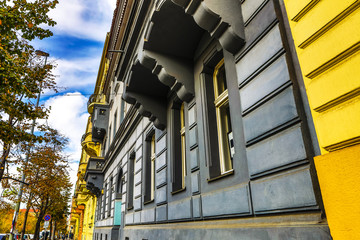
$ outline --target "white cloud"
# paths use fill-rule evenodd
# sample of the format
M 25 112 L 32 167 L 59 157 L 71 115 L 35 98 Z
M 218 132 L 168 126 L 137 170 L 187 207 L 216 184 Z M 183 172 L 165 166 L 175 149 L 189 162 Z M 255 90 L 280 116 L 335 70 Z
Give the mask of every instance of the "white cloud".
M 69 144 L 64 153 L 69 156 L 69 164 L 70 166 L 69 173 L 72 184 L 75 184 L 77 177 L 77 172 L 81 154 L 81 138 L 85 131 L 89 114 L 87 112 L 87 104 L 88 98 L 82 95 L 78 92 L 73 92 L 65 95 L 53 97 L 49 99 L 45 102 L 45 106 L 47 107 L 51 106 L 51 110 L 47 121 L 50 126 L 58 130 L 62 134 L 69 138 Z M 10 173 L 14 176 L 19 173 L 15 165 L 11 165 L 9 169 Z M 0 185 L 0 198 L 2 197 L 2 189 Z M 38 120 L 37 122 L 41 124 L 45 120 Z M 20 206 L 24 209 L 24 204 Z
M 73 184 L 75 182 L 77 177 L 76 173 L 78 168 L 78 161 L 80 160 L 81 152 L 81 137 L 85 132 L 86 124 L 89 116 L 86 110 L 87 98 L 82 95 L 78 92 L 70 93 L 65 95 L 53 97 L 46 101 L 45 106 L 51 106 L 51 111 L 48 120 L 49 125 L 57 130 L 64 135 L 69 138 L 69 144 L 66 152 L 69 156 L 69 160 L 71 169 L 70 174 L 72 182 Z
M 57 66 L 52 73 L 57 77 L 56 81 L 58 87 L 65 88 L 78 88 L 87 87 L 90 85 L 92 86 L 91 89 L 86 89 L 86 92 L 89 93 L 93 92 L 93 87 L 96 81 L 97 73 L 99 68 L 100 60 L 99 54 L 94 54 L 94 56 L 90 56 L 82 58 L 72 59 L 59 59 L 55 61 Z
M 105 40 L 106 32 L 110 31 L 113 14 L 117 0 L 60 0 L 56 8 L 50 12 L 50 16 L 58 23 L 52 30 L 55 35 L 69 36 L 102 42 Z M 53 97 L 44 102 L 46 106 L 51 106 L 51 110 L 48 121 L 51 126 L 56 129 L 69 138 L 69 145 L 65 153 L 69 155 L 70 165 L 70 175 L 72 183 L 76 183 L 78 164 L 81 154 L 81 137 L 85 132 L 88 115 L 86 108 L 87 98 L 78 92 L 74 92 L 72 96 L 71 94 Z M 58 76 L 56 86 L 71 89 L 78 89 L 84 92 L 89 93 L 93 92 L 100 61 L 102 49 L 91 48 L 86 50 L 87 56 L 80 58 L 71 57 L 67 59 L 63 58 L 56 60 L 57 67 L 52 73 Z M 33 41 L 37 49 L 41 49 L 49 52 L 51 56 L 55 56 L 52 52 L 62 47 L 50 40 L 45 41 Z M 72 50 L 63 48 L 60 52 L 70 51 Z M 49 61 L 53 60 L 50 57 Z
M 57 24 L 54 31 L 59 33 L 73 36 L 101 41 L 103 41 L 105 37 L 105 33 L 109 31 L 114 10 L 116 4 L 116 0 L 68 0 L 61 0 L 55 9 L 51 11 L 49 15 L 57 22 Z

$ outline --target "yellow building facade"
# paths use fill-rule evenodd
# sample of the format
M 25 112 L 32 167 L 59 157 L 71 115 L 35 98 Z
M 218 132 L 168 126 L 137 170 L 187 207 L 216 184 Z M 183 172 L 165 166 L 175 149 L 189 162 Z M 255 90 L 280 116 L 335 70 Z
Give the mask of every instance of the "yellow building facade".
M 87 165 L 90 156 L 85 149 L 87 149 L 83 147 L 81 158 L 79 165 L 77 176 L 77 180 L 76 185 L 72 203 L 71 220 L 71 229 L 75 239 L 82 240 L 91 240 L 93 235 L 95 215 L 96 201 L 96 197 L 92 194 L 86 188 L 86 182 L 83 180 Z M 87 134 L 91 129 L 91 123 L 88 122 L 87 129 Z M 86 137 L 83 137 L 83 142 L 85 141 Z M 90 150 L 94 152 L 98 147 L 95 149 Z M 86 136 L 86 134 L 83 135 Z
M 360 189 L 359 185 L 360 177 L 360 66 L 360 0 L 328 0 L 324 1 L 318 0 L 284 0 L 290 26 L 299 62 L 320 148 L 321 154 L 315 158 L 315 163 L 328 222 L 332 236 L 335 240 L 340 239 L 360 239 Z
M 91 116 L 89 116 L 86 127 L 86 131 L 81 140 L 82 152 L 77 175 L 77 179 L 72 204 L 70 222 L 70 231 L 73 235 L 73 239 L 80 240 L 93 240 L 93 235 L 95 219 L 95 214 L 97 199 L 86 187 L 86 183 L 84 177 L 90 157 L 100 157 L 101 149 L 101 144 L 93 142 L 92 137 L 92 121 Z M 94 93 L 90 98 L 88 102 L 88 111 L 91 115 L 95 104 L 105 104 L 105 96 L 102 94 L 98 94 L 102 91 L 108 67 L 108 61 L 106 58 L 106 52 L 104 51 L 102 56 L 99 70 L 95 87 Z M 105 43 L 104 49 L 107 49 L 108 40 L 107 36 Z
M 97 199 L 86 187 L 86 182 L 84 181 L 84 177 L 88 162 L 90 157 L 95 157 L 99 156 L 101 148 L 101 144 L 96 144 L 91 141 L 92 135 L 92 129 L 91 118 L 89 117 L 87 122 L 86 133 L 83 135 L 81 145 L 82 143 L 82 153 L 77 175 L 77 180 L 74 194 L 72 203 L 71 222 L 71 232 L 73 233 L 74 239 L 81 240 L 91 240 L 93 235 L 94 226 L 95 218 L 95 212 Z

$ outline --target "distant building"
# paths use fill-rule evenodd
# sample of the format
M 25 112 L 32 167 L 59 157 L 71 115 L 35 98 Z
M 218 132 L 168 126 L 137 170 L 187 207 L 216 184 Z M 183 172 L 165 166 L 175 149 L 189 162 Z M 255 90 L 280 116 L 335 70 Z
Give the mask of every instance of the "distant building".
M 69 232 L 73 234 L 74 239 L 83 240 L 89 240 L 93 239 L 93 235 L 95 223 L 95 211 L 97 203 L 96 195 L 87 189 L 92 187 L 87 185 L 85 178 L 86 171 L 89 167 L 89 159 L 101 156 L 101 144 L 93 141 L 93 129 L 92 118 L 89 117 L 86 128 L 86 131 L 81 140 L 82 152 L 77 175 L 77 180 L 72 203 Z M 88 103 L 88 110 L 91 115 L 94 108 L 93 100 L 100 104 L 105 104 L 105 100 L 99 92 L 101 92 L 103 82 L 104 82 L 106 74 L 108 61 L 103 54 L 94 93 L 91 97 Z M 106 46 L 108 39 L 108 37 L 104 45 Z
M 359 135 L 359 111 L 357 71 L 355 55 L 358 51 L 359 30 L 346 31 L 347 40 L 338 45 L 332 42 L 336 36 L 330 35 L 340 21 L 339 35 L 346 24 L 356 26 L 359 1 L 328 1 L 262 0 L 160 0 L 156 1 L 134 0 L 118 0 L 109 36 L 106 42 L 99 73 L 107 73 L 96 84 L 94 95 L 90 98 L 91 144 L 102 147 L 98 154 L 89 158 L 84 176 L 86 187 L 97 199 L 93 240 L 170 239 L 330 239 L 337 236 L 340 240 L 344 222 L 353 220 L 349 225 L 348 239 L 356 239 L 357 216 L 356 205 L 358 191 L 351 191 L 358 177 Z M 331 73 L 345 78 L 346 66 L 354 73 L 342 84 L 328 86 L 323 82 L 337 80 Z M 322 40 L 325 47 L 319 52 L 310 46 Z M 343 156 L 349 164 L 333 166 L 328 161 L 341 161 Z M 342 216 L 338 216 L 342 200 L 348 203 Z M 347 186 L 345 180 L 348 175 L 351 185 Z M 350 120 L 348 124 L 343 122 L 344 117 Z M 344 190 L 335 193 L 344 184 Z M 341 65 L 346 58 L 347 65 Z M 334 125 L 334 132 L 328 131 Z
M 89 157 L 83 149 L 81 160 L 79 165 L 78 174 L 78 178 L 76 183 L 74 195 L 72 201 L 70 221 L 70 232 L 74 235 L 74 239 L 84 240 L 87 239 L 92 239 L 93 232 L 94 228 L 94 222 L 96 203 L 96 197 L 86 189 L 86 183 L 83 179 L 84 175 L 86 169 L 87 161 Z

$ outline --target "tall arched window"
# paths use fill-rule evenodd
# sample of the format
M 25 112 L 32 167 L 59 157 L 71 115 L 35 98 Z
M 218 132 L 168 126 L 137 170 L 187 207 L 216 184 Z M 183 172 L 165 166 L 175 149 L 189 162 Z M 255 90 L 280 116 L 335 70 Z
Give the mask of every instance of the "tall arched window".
M 232 159 L 230 151 L 230 142 L 232 138 L 232 130 L 230 116 L 229 102 L 228 93 L 224 63 L 224 59 L 222 59 L 217 65 L 214 70 L 213 76 L 214 88 L 214 102 L 216 111 L 217 129 L 218 138 L 219 154 L 220 161 L 221 175 L 233 169 L 232 165 Z
M 150 202 L 154 200 L 155 184 L 155 163 L 156 155 L 155 146 L 156 142 L 155 137 L 155 130 L 151 129 L 148 133 L 145 140 L 145 179 L 144 202 L 145 204 Z
M 123 177 L 123 172 L 122 168 L 119 168 L 118 174 L 117 176 L 115 189 L 116 197 L 117 199 L 122 198 L 122 194 L 123 180 L 124 180 Z
M 128 210 L 132 209 L 133 208 L 134 188 L 134 174 L 135 156 L 135 151 L 133 150 L 131 150 L 129 155 L 129 159 L 128 164 L 129 164 L 128 175 L 128 207 L 127 205 Z
M 172 111 L 172 123 L 171 129 L 172 133 L 171 135 L 172 141 L 171 139 L 172 145 L 172 164 L 171 162 L 172 170 L 172 193 L 174 194 L 181 191 L 185 189 L 186 164 L 186 142 L 185 119 L 185 102 L 178 102 L 174 100 L 171 111 Z

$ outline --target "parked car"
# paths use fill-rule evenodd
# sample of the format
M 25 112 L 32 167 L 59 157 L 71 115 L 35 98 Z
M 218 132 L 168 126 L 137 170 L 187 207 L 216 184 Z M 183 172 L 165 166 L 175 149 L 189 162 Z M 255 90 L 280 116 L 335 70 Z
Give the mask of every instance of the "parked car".
M 32 240 L 33 238 L 33 234 L 25 234 L 23 240 Z
M 8 234 L 0 234 L 0 240 L 8 240 L 10 237 L 10 233 L 6 233 Z M 14 234 L 14 238 L 12 239 L 16 240 L 20 240 L 21 235 L 19 234 Z
M 5 234 L 1 233 L 3 234 L 0 234 L 0 240 L 8 240 L 10 235 L 9 233 Z M 14 234 L 14 238 L 12 239 L 20 239 L 20 235 Z

